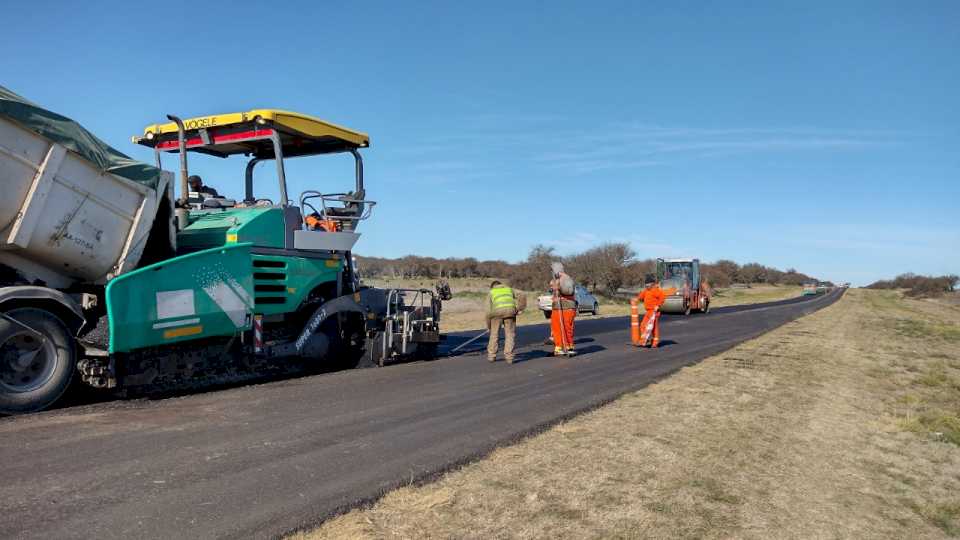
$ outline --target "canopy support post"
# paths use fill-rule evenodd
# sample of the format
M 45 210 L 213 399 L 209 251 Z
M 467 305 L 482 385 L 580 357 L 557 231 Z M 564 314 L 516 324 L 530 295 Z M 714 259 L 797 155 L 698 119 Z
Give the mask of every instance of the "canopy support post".
M 279 134 L 277 130 L 273 130 L 270 138 L 273 143 L 275 158 L 277 165 L 277 171 L 280 193 L 280 205 L 285 208 L 289 203 L 287 192 L 287 187 L 284 168 L 283 159 L 282 145 Z
M 245 197 L 244 202 L 248 203 L 252 203 L 256 200 L 253 194 L 253 174 L 255 166 L 262 160 L 259 158 L 252 158 L 247 164 L 245 174 Z
M 356 198 L 361 199 L 365 198 L 364 185 L 364 181 L 363 162 L 360 153 L 355 149 L 350 149 L 351 154 L 355 157 L 355 175 L 356 185 L 355 194 Z

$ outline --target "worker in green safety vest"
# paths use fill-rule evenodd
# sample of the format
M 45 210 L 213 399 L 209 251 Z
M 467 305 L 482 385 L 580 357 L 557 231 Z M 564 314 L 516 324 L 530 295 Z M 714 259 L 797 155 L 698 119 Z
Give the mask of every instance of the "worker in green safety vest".
M 518 298 L 513 289 L 495 280 L 491 284 L 487 305 L 487 320 L 489 332 L 489 339 L 487 349 L 487 354 L 489 362 L 495 362 L 498 352 L 500 327 L 503 326 L 504 332 L 504 355 L 507 363 L 513 364 L 514 358 L 514 348 L 516 329 L 516 318 L 519 312 Z

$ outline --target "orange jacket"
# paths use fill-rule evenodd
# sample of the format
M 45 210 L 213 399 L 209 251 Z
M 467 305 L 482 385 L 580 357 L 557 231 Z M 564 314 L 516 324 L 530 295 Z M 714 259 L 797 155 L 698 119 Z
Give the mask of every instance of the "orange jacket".
M 323 230 L 329 232 L 337 232 L 338 228 L 337 223 L 332 220 L 325 220 L 315 213 L 307 216 L 304 220 L 305 223 L 310 230 Z
M 676 288 L 662 289 L 658 285 L 654 285 L 652 288 L 643 290 L 637 295 L 637 299 L 642 301 L 646 310 L 649 311 L 662 306 L 665 301 L 667 296 L 674 294 L 677 290 Z

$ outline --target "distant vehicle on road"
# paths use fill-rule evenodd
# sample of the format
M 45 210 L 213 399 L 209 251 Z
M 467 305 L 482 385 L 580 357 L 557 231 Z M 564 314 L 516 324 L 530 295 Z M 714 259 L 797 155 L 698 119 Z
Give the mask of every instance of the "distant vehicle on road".
M 596 297 L 585 289 L 587 288 L 576 284 L 574 294 L 578 313 L 589 313 L 596 316 L 599 312 L 599 303 Z M 543 311 L 545 318 L 549 319 L 551 316 L 553 300 L 553 294 L 552 290 L 547 290 L 545 294 L 538 297 L 538 307 Z
M 660 310 L 665 313 L 681 313 L 688 316 L 693 309 L 705 313 L 709 311 L 711 296 L 711 290 L 701 272 L 699 259 L 657 259 L 657 279 L 663 289 L 676 288 L 675 292 L 667 298 Z
M 818 294 L 817 287 L 817 283 L 803 283 L 802 296 L 814 295 Z

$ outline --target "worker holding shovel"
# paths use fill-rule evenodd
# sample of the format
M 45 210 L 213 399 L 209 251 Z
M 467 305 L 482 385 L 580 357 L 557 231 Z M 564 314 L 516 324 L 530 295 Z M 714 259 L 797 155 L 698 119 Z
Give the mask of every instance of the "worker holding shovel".
M 645 288 L 638 294 L 633 303 L 643 302 L 645 314 L 639 328 L 634 330 L 632 336 L 633 344 L 637 346 L 657 348 L 660 340 L 659 330 L 660 308 L 665 303 L 666 297 L 676 292 L 677 288 L 670 288 L 665 290 L 660 288 L 654 276 L 648 275 L 645 280 Z
M 489 335 L 487 350 L 488 361 L 495 363 L 499 345 L 499 330 L 502 325 L 504 329 L 504 355 L 508 364 L 512 364 L 514 360 L 514 349 L 516 329 L 516 317 L 525 306 L 525 299 L 519 297 L 511 287 L 503 285 L 499 280 L 494 280 L 491 284 L 487 302 L 487 324 Z
M 551 266 L 553 277 L 550 286 L 553 292 L 553 301 L 551 315 L 551 328 L 554 345 L 554 356 L 575 356 L 574 339 L 574 320 L 577 312 L 574 293 L 574 281 L 564 270 L 562 263 L 554 262 Z

